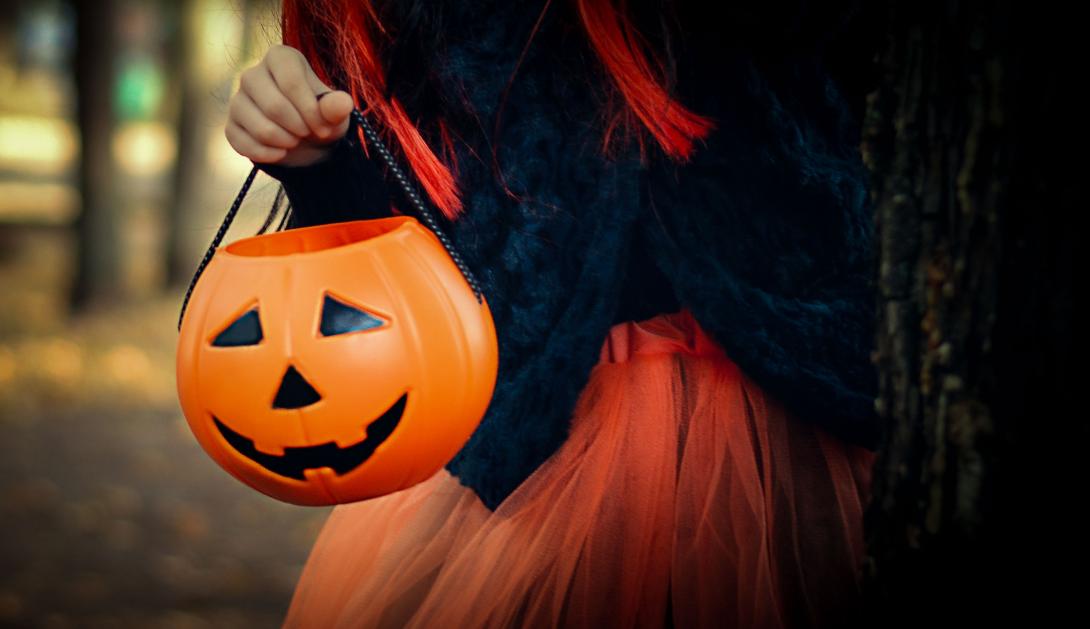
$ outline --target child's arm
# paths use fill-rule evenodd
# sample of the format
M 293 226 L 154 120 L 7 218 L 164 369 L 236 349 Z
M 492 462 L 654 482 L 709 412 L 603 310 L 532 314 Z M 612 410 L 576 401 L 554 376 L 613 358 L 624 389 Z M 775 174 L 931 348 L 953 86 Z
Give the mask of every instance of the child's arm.
M 328 154 L 319 161 L 307 166 L 290 166 L 255 163 L 258 168 L 281 182 L 292 208 L 288 226 L 292 228 L 352 220 L 392 216 L 390 192 L 378 163 L 364 155 L 360 145 L 348 138 L 356 138 L 353 122 L 348 133 L 334 144 Z

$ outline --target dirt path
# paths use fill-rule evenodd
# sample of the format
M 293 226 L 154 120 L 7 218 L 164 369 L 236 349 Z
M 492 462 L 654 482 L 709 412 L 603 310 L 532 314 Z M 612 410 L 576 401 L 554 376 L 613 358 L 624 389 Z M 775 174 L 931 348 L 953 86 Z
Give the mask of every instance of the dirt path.
M 173 387 L 174 320 L 178 296 L 87 317 L 71 324 L 49 319 L 50 308 L 30 287 L 26 303 L 4 296 L 0 316 L 0 539 L 0 627 L 279 627 L 297 576 L 328 509 L 298 507 L 280 503 L 244 486 L 214 464 L 198 446 L 178 408 Z M 0 272 L 0 286 L 11 287 Z

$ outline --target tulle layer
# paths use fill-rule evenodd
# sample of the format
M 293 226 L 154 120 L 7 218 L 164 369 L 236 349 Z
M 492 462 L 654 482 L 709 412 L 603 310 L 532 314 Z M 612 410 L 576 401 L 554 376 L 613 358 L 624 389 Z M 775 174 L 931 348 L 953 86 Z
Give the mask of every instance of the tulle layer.
M 613 326 L 575 410 L 569 440 L 492 513 L 445 469 L 415 487 L 375 499 L 335 507 L 318 537 L 293 596 L 284 627 L 785 627 L 840 626 L 856 607 L 863 550 L 862 512 L 867 500 L 874 452 L 841 442 L 815 426 L 795 419 L 738 369 L 686 311 Z

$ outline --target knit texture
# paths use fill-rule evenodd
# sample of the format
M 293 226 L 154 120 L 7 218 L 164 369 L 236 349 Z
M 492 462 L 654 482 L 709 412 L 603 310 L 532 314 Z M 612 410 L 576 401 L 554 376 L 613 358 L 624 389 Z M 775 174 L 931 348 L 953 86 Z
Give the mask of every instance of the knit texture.
M 481 282 L 493 314 L 499 341 L 499 370 L 494 396 L 481 424 L 447 468 L 493 509 L 566 439 L 572 410 L 613 322 L 637 320 L 684 305 L 742 369 L 801 418 L 814 421 L 845 440 L 875 449 L 881 433 L 873 406 L 877 383 L 869 356 L 874 339 L 873 232 L 864 171 L 858 152 L 858 126 L 837 86 L 811 51 L 758 62 L 742 49 L 722 48 L 713 37 L 694 37 L 679 48 L 676 92 L 684 105 L 716 120 L 717 128 L 688 164 L 677 165 L 654 153 L 641 165 L 636 146 L 625 146 L 609 159 L 601 155 L 601 76 L 582 33 L 559 10 L 546 17 L 507 94 L 498 144 L 492 134 L 496 108 L 538 12 L 516 3 L 489 3 L 489 12 L 471 12 L 435 54 L 446 97 L 463 105 L 478 127 L 456 129 L 456 174 L 467 211 L 457 222 L 439 220 Z M 282 182 L 293 207 L 292 227 L 388 215 L 406 205 L 375 163 L 349 140 L 341 140 L 324 161 L 308 167 L 258 166 Z M 492 164 L 493 145 L 508 190 L 497 181 Z

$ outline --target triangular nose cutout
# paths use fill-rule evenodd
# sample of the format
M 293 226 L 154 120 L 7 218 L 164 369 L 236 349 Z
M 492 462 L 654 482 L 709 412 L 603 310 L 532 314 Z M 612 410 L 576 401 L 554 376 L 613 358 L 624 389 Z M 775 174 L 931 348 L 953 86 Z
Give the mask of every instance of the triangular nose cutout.
M 315 403 L 322 398 L 319 394 L 294 367 L 289 365 L 273 402 L 273 408 L 284 409 L 296 409 L 305 407 Z

